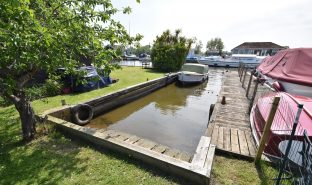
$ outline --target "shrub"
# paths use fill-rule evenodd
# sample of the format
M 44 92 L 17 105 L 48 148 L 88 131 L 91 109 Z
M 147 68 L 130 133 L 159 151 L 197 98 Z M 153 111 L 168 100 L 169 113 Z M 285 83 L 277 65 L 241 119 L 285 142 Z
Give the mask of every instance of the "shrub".
M 47 80 L 46 80 L 45 84 L 41 85 L 36 85 L 32 87 L 26 89 L 25 92 L 28 100 L 31 101 L 42 98 L 51 96 L 55 96 L 59 94 L 60 94 L 61 90 L 61 84 L 56 82 L 56 81 L 49 79 Z
M 182 36 L 180 36 L 181 30 L 177 30 L 176 29 L 175 34 L 171 34 L 169 30 L 165 31 L 165 33 L 164 31 L 160 37 L 157 36 L 152 49 L 151 58 L 153 65 L 155 69 L 160 71 L 167 72 L 175 71 L 179 70 L 184 63 L 185 59 L 193 41 L 192 39 L 188 39 Z

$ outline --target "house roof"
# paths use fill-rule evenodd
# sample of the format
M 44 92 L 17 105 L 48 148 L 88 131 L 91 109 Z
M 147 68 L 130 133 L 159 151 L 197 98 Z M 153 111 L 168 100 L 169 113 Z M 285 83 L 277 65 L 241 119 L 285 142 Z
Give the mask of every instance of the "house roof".
M 235 49 L 245 49 L 262 48 L 268 48 L 273 49 L 271 48 L 278 49 L 286 49 L 286 47 L 281 46 L 271 42 L 245 42 L 243 43 L 232 49 L 232 50 Z

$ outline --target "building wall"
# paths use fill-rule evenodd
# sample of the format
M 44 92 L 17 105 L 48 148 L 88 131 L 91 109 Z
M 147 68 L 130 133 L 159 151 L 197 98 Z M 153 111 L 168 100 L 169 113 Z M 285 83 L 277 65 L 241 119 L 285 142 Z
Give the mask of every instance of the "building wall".
M 232 54 L 254 54 L 260 56 L 264 56 L 277 54 L 275 53 L 280 50 L 282 49 L 263 48 L 251 48 L 247 49 L 245 48 L 243 49 L 234 49 L 232 50 Z

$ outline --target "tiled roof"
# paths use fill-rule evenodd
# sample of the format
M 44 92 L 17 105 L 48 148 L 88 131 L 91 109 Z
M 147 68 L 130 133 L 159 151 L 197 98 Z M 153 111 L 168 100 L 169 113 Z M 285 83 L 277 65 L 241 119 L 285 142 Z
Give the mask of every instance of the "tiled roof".
M 259 48 L 266 48 L 283 49 L 287 49 L 284 47 L 271 42 L 245 42 L 243 43 L 238 46 L 232 49 L 242 49 Z

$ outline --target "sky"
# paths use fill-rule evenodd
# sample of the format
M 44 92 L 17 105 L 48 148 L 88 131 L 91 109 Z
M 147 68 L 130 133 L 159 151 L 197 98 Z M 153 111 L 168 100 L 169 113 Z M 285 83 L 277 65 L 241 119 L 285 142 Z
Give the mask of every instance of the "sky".
M 141 45 L 153 44 L 154 39 L 168 28 L 172 31 L 178 29 L 182 29 L 182 35 L 191 38 L 195 37 L 202 42 L 205 48 L 208 40 L 219 36 L 223 41 L 225 46 L 225 50 L 229 51 L 233 48 L 244 42 L 273 42 L 282 46 L 289 46 L 290 48 L 305 47 L 312 47 L 312 0 L 142 0 L 139 4 L 134 0 L 112 0 L 112 4 L 119 9 L 129 6 L 133 9 L 130 15 L 117 14 L 114 18 L 120 21 L 130 33 L 132 37 L 137 33 L 143 34 L 144 38 L 140 41 Z

